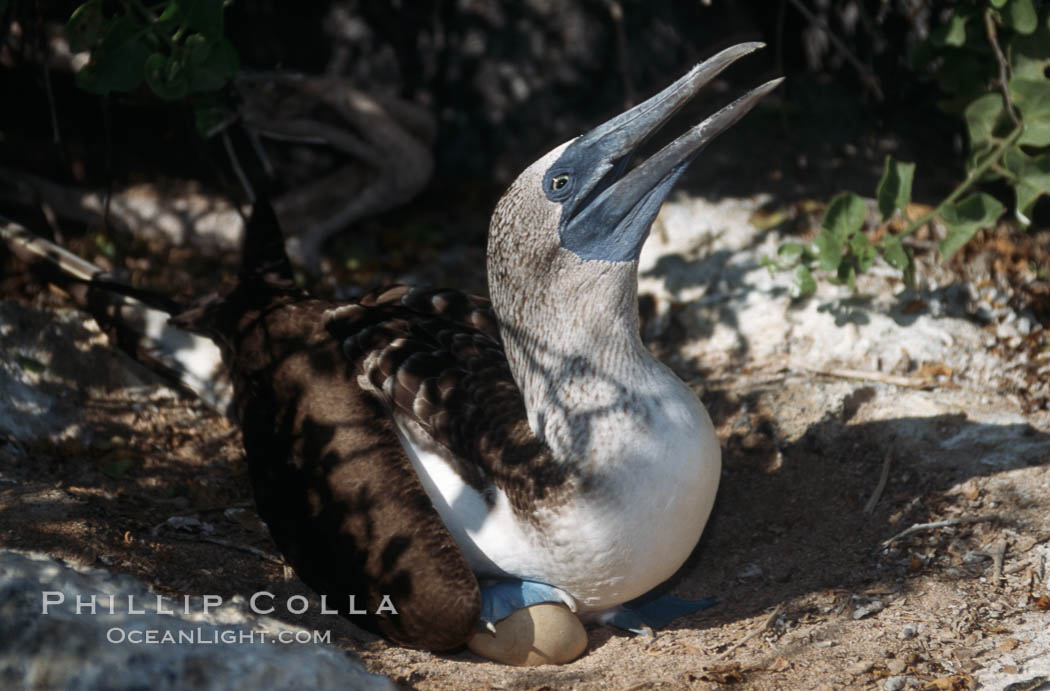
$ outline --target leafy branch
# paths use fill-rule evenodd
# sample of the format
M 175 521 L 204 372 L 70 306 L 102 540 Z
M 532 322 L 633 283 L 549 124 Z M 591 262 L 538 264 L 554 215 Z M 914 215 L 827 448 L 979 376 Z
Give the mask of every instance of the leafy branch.
M 963 115 L 971 145 L 965 178 L 948 196 L 927 213 L 909 223 L 896 234 L 888 223 L 909 206 L 916 165 L 888 158 L 875 194 L 886 233 L 875 243 L 864 233 L 869 209 L 863 200 L 852 192 L 840 193 L 829 203 L 818 234 L 810 245 L 787 241 L 779 247 L 777 259 L 766 260 L 770 268 L 795 268 L 793 293 L 797 298 L 815 292 L 814 270 L 825 271 L 831 281 L 855 287 L 856 276 L 870 268 L 878 256 L 900 271 L 908 285 L 914 285 L 913 251 L 901 241 L 936 218 L 948 231 L 938 246 L 944 262 L 982 230 L 994 226 L 1007 209 L 996 197 L 972 190 L 978 185 L 1000 179 L 1014 189 L 1014 215 L 1022 226 L 1030 225 L 1030 213 L 1041 195 L 1050 195 L 1050 2 L 1038 12 L 1033 0 L 965 0 L 917 52 L 912 64 L 933 66 L 935 77 L 950 98 L 942 103 L 943 109 Z
M 90 92 L 103 95 L 113 92 L 134 92 L 144 83 L 159 98 L 170 101 L 194 97 L 197 129 L 206 135 L 226 114 L 224 104 L 215 94 L 231 81 L 238 71 L 237 52 L 223 34 L 225 1 L 221 0 L 167 0 L 149 4 L 141 0 L 122 0 L 118 3 L 88 0 L 73 12 L 66 26 L 71 48 L 75 52 L 90 51 L 90 61 L 76 76 L 77 85 Z

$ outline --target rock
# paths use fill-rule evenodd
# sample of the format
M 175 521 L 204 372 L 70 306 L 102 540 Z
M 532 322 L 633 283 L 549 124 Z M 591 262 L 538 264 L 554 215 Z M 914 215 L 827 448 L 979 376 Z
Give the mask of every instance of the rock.
M 887 662 L 887 670 L 892 675 L 899 675 L 903 673 L 907 666 L 906 661 L 899 659 L 892 659 Z
M 846 671 L 853 676 L 857 676 L 865 674 L 869 672 L 873 669 L 873 662 L 862 660 L 848 666 Z
M 904 676 L 894 676 L 888 678 L 883 682 L 882 691 L 900 691 L 906 687 L 907 680 Z
M 898 638 L 902 640 L 909 640 L 916 637 L 917 633 L 917 630 L 914 624 L 908 624 L 904 625 L 901 630 L 898 634 Z
M 761 578 L 763 575 L 763 569 L 757 564 L 753 563 L 749 563 L 740 570 L 737 575 L 737 579 L 745 580 Z
M 24 306 L 14 302 L 0 300 L 0 342 L 4 356 L 0 360 L 0 438 L 9 437 L 23 443 L 43 439 L 56 442 L 73 438 L 83 442 L 96 441 L 84 419 L 84 404 L 93 394 L 119 392 L 130 400 L 161 380 L 121 353 L 107 347 L 108 340 L 91 320 L 86 320 L 83 313 L 70 309 L 47 312 Z
M 792 300 L 793 271 L 769 272 L 765 260 L 776 257 L 780 243 L 794 237 L 754 227 L 747 221 L 769 198 L 707 200 L 697 197 L 680 197 L 665 204 L 639 259 L 639 295 L 651 306 L 649 323 L 662 328 L 646 329 L 646 337 L 674 353 L 679 362 L 741 386 L 751 371 L 759 378 L 784 370 L 801 375 L 797 382 L 769 388 L 750 402 L 750 418 L 760 409 L 774 410 L 778 437 L 790 440 L 822 430 L 828 437 L 811 437 L 834 446 L 836 431 L 822 422 L 829 413 L 850 410 L 850 425 L 876 424 L 885 442 L 917 453 L 926 468 L 934 465 L 982 476 L 991 468 L 1005 470 L 1042 464 L 1050 451 L 1046 434 L 1033 433 L 1032 421 L 1015 400 L 997 391 L 1025 391 L 1026 400 L 1044 401 L 1045 380 L 1015 357 L 994 329 L 1013 312 L 1006 297 L 990 298 L 987 328 L 973 318 L 975 289 L 948 273 L 927 280 L 921 291 L 903 292 L 894 271 L 871 270 L 858 278 L 857 291 L 821 280 L 815 296 Z M 1020 335 L 1020 315 L 1004 327 L 1007 340 Z M 915 420 L 944 419 L 932 432 Z M 863 405 L 842 406 L 864 389 Z
M 861 600 L 860 604 L 855 608 L 852 615 L 853 619 L 858 620 L 881 611 L 886 607 L 886 603 L 877 599 L 873 599 L 868 601 Z
M 200 598 L 190 598 L 188 606 L 181 599 L 161 598 L 133 578 L 96 569 L 72 568 L 48 557 L 9 550 L 0 550 L 0 687 L 63 689 L 127 688 L 220 690 L 229 688 L 386 690 L 396 688 L 390 680 L 370 673 L 343 651 L 314 643 L 285 643 L 277 637 L 288 631 L 287 641 L 311 639 L 313 633 L 249 611 L 231 602 L 205 614 Z M 92 615 L 88 605 L 94 597 L 97 612 Z M 45 591 L 49 603 L 44 614 Z M 84 604 L 78 613 L 77 598 Z
M 571 661 L 583 653 L 587 645 L 586 631 L 578 618 L 564 605 L 552 603 L 540 603 L 516 611 L 504 619 L 495 623 L 496 632 L 483 631 L 475 635 L 468 643 L 469 649 L 478 655 L 501 663 L 522 666 L 530 666 L 546 664 L 563 664 Z

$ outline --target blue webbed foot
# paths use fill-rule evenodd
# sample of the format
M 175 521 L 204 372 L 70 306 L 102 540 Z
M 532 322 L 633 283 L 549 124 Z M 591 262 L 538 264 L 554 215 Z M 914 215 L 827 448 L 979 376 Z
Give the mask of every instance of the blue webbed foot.
M 501 580 L 481 582 L 482 606 L 482 624 L 491 629 L 492 624 L 505 618 L 515 611 L 538 603 L 547 602 L 561 603 L 567 605 L 572 611 L 576 612 L 576 605 L 572 598 L 560 589 L 543 583 L 517 580 Z
M 624 604 L 603 612 L 598 619 L 601 623 L 609 625 L 641 635 L 653 635 L 653 630 L 663 628 L 678 618 L 711 607 L 719 601 L 715 598 L 707 598 L 699 600 L 688 600 L 669 595 L 651 592 Z

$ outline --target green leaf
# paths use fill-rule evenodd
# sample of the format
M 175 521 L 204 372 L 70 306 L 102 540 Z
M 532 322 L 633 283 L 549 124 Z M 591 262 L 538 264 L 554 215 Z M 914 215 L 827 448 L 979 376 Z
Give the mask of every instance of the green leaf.
M 775 258 L 765 254 L 760 260 L 760 265 L 767 269 L 771 278 L 775 277 L 777 271 L 782 268 Z M 353 258 L 348 258 L 345 264 L 346 268 L 353 271 L 359 268 L 359 263 Z M 206 137 L 209 130 L 202 131 L 200 122 L 198 119 L 197 127 L 199 133 Z
M 916 290 L 918 286 L 916 278 L 916 266 L 914 261 L 909 261 L 908 266 L 903 271 L 902 279 L 907 287 L 912 290 Z M 910 248 L 908 248 L 908 252 L 909 258 L 912 258 L 912 252 Z
M 814 243 L 819 253 L 820 267 L 829 271 L 833 271 L 837 269 L 842 259 L 842 253 L 845 242 L 826 230 L 822 230 L 819 235 L 815 238 Z
M 831 271 L 837 270 L 841 262 L 843 249 L 850 236 L 861 229 L 867 213 L 867 207 L 858 196 L 850 192 L 842 192 L 830 202 L 825 214 L 820 232 L 814 241 L 819 254 L 821 268 Z
M 112 239 L 102 234 L 97 234 L 94 239 L 96 249 L 104 255 L 108 259 L 113 262 L 119 261 L 119 251 Z
M 947 228 L 948 234 L 940 243 L 940 250 L 943 261 L 947 261 L 954 253 L 972 239 L 979 229 L 993 226 L 1005 210 L 1003 205 L 993 197 L 984 193 L 976 193 L 952 205 L 948 205 L 941 209 L 940 216 Z
M 1038 18 L 1035 7 L 1032 0 L 1009 0 L 1006 4 L 1003 16 L 1005 23 L 1019 33 L 1025 35 L 1033 33 L 1038 25 Z
M 213 48 L 212 44 L 203 34 L 195 33 L 186 38 L 184 43 L 184 47 L 188 63 L 194 66 L 198 66 L 204 63 L 207 59 Z
M 184 19 L 182 13 L 181 0 L 168 0 L 160 14 L 156 18 L 153 23 L 153 28 L 156 34 L 162 35 L 165 39 L 165 43 L 175 43 L 175 37 L 184 24 Z
M 778 249 L 778 255 L 781 259 L 792 260 L 801 256 L 805 248 L 801 243 L 793 242 L 784 242 Z
M 1030 213 L 1039 197 L 1043 195 L 1050 195 L 1050 153 L 1033 157 L 1016 148 L 1007 152 L 1004 158 L 1004 166 L 1018 178 L 1013 184 L 1016 196 L 1016 214 L 1019 220 L 1026 226 L 1030 224 Z
M 884 257 L 891 266 L 902 271 L 907 268 L 910 262 L 909 254 L 898 236 L 888 233 L 882 239 L 880 243 Z
M 930 41 L 936 46 L 949 46 L 958 47 L 963 45 L 966 40 L 966 25 L 970 17 L 968 13 L 956 12 L 947 23 L 939 26 L 931 32 Z
M 1033 80 L 1013 78 L 1009 83 L 1009 89 L 1014 103 L 1025 125 L 1025 130 L 1018 142 L 1019 145 L 1040 146 L 1050 145 L 1050 79 L 1041 79 Z
M 211 44 L 207 53 L 201 62 L 192 65 L 189 77 L 189 92 L 196 93 L 220 90 L 224 86 L 235 76 L 239 66 L 237 54 L 231 43 L 225 39 Z
M 843 262 L 839 267 L 836 275 L 837 281 L 835 282 L 846 284 L 851 292 L 856 292 L 856 271 L 855 266 L 851 263 Z
M 997 9 L 1001 9 L 1009 0 L 990 0 L 990 4 Z
M 809 269 L 805 265 L 800 265 L 795 269 L 791 292 L 792 297 L 797 298 L 805 297 L 813 294 L 816 290 L 816 283 Z
M 995 60 L 988 55 L 980 53 L 965 53 L 954 49 L 937 65 L 934 75 L 941 89 L 951 97 L 938 102 L 939 107 L 946 112 L 962 116 L 965 109 L 971 102 L 989 91 L 987 86 L 997 75 Z
M 887 156 L 885 161 L 884 172 L 878 185 L 876 194 L 883 221 L 888 220 L 896 210 L 903 210 L 910 202 L 915 169 L 915 164 L 895 161 L 891 156 Z
M 993 136 L 997 126 L 1004 114 L 1002 98 L 998 93 L 988 93 L 973 101 L 965 110 L 964 115 L 966 120 L 971 146 L 972 154 L 992 144 Z
M 845 241 L 849 235 L 860 230 L 867 216 L 867 206 L 861 198 L 852 192 L 842 192 L 830 201 L 822 223 L 822 229 L 827 230 L 841 240 Z
M 94 47 L 101 37 L 106 21 L 104 14 L 101 0 L 92 0 L 81 5 L 72 13 L 66 27 L 66 33 L 69 43 L 70 50 L 75 53 L 89 50 Z
M 1016 36 L 1005 46 L 1008 53 L 1012 77 L 1016 79 L 1031 80 L 1043 80 L 1047 78 L 1047 69 L 1050 65 L 1050 12 L 1048 12 L 1048 22 L 1038 28 L 1036 32 L 1027 36 Z
M 148 56 L 144 69 L 146 82 L 152 91 L 159 97 L 166 100 L 176 100 L 184 97 L 188 92 L 188 85 L 186 67 L 178 55 L 166 56 L 161 53 L 155 52 Z
M 171 21 L 177 18 L 180 8 L 178 0 L 170 0 L 164 9 L 154 22 L 157 24 L 163 24 Z
M 143 39 L 143 30 L 141 25 L 128 15 L 113 21 L 101 41 L 92 51 L 90 61 L 76 76 L 76 84 L 91 93 L 106 94 L 112 91 L 127 92 L 136 89 L 144 78 L 143 64 L 151 51 Z
M 861 232 L 857 232 L 850 238 L 849 245 L 850 251 L 855 260 L 856 268 L 861 272 L 867 271 L 873 263 L 876 255 L 875 249 L 870 243 L 866 235 Z

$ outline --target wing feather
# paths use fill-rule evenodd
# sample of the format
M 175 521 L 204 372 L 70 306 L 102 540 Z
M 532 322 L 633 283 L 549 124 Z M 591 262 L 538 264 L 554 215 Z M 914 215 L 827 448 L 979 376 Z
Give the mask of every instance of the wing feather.
M 487 299 L 455 291 L 422 289 L 398 286 L 364 296 L 356 306 L 333 309 L 326 315 L 326 328 L 342 343 L 342 352 L 388 409 L 421 428 L 433 442 L 445 448 L 457 474 L 483 496 L 491 497 L 490 484 L 503 490 L 520 516 L 531 516 L 538 502 L 557 500 L 575 479 L 568 465 L 554 461 L 547 446 L 535 437 L 529 427 L 523 399 L 512 375 L 503 349 L 496 318 Z

